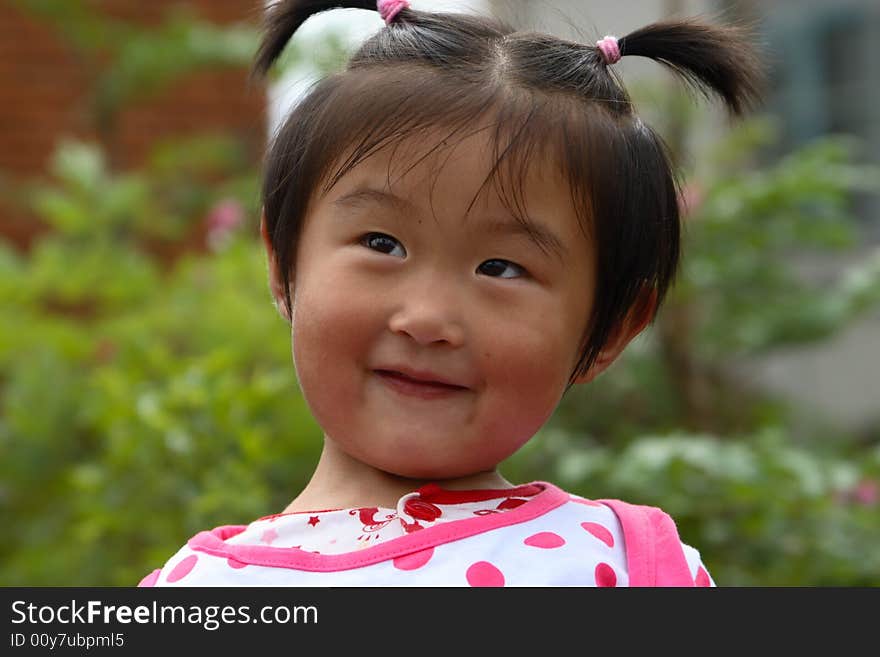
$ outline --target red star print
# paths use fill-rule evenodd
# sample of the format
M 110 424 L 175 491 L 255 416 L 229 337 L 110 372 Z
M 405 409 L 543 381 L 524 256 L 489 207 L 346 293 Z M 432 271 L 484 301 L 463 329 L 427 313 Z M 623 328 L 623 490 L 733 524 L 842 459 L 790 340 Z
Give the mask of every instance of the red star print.
M 312 526 L 316 526 L 320 521 L 318 516 L 310 516 L 308 523 Z

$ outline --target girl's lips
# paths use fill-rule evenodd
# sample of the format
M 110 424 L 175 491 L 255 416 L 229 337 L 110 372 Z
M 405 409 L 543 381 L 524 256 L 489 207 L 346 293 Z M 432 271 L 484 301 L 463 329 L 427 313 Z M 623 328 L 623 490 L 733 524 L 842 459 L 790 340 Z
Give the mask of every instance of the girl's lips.
M 420 382 L 409 378 L 397 372 L 382 370 L 374 370 L 380 381 L 393 390 L 404 395 L 425 399 L 447 398 L 467 390 L 463 387 L 437 383 Z

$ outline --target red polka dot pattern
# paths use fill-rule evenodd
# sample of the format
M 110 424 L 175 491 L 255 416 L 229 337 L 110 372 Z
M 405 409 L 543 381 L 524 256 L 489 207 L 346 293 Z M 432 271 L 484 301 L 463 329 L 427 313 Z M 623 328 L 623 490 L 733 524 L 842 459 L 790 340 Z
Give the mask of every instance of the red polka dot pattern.
M 198 555 L 190 555 L 179 562 L 173 569 L 168 576 L 167 581 L 172 583 L 180 580 L 191 572 L 198 560 Z
M 481 561 L 473 564 L 469 567 L 466 573 L 466 578 L 470 586 L 475 587 L 502 587 L 505 583 L 505 579 L 502 572 L 496 567 L 490 563 L 485 561 Z
M 524 540 L 524 544 L 529 546 L 548 549 L 564 546 L 566 541 L 559 535 L 553 532 L 540 532 L 528 537 Z
M 432 547 L 427 549 L 398 557 L 392 560 L 394 567 L 400 570 L 415 570 L 422 567 L 432 558 L 435 549 Z
M 617 577 L 613 568 L 606 563 L 602 562 L 597 565 L 595 571 L 595 579 L 597 587 L 616 587 L 617 583 Z
M 604 526 L 598 523 L 592 522 L 583 522 L 580 526 L 598 539 L 605 543 L 609 547 L 614 547 L 614 538 L 610 531 Z

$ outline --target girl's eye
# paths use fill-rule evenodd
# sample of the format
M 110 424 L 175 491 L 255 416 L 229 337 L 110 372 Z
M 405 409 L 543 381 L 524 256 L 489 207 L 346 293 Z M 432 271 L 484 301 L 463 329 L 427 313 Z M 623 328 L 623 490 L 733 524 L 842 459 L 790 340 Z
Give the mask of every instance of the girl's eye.
M 406 253 L 399 241 L 394 238 L 382 233 L 373 232 L 365 235 L 361 238 L 360 243 L 372 250 L 378 251 L 385 254 L 394 255 L 401 257 L 405 257 Z M 395 250 L 399 252 L 394 254 Z
M 506 260 L 498 259 L 492 259 L 481 264 L 478 270 L 485 274 L 493 277 L 506 278 L 513 278 L 526 275 L 525 269 L 514 263 Z

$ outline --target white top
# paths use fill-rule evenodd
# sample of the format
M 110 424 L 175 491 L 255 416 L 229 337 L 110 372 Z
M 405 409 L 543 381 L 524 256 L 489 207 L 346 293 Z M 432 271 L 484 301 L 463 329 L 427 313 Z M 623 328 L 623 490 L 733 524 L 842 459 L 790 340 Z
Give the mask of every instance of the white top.
M 625 586 L 629 585 L 628 558 L 620 519 L 610 505 L 569 494 L 543 481 L 511 489 L 447 491 L 432 483 L 400 498 L 395 508 L 358 508 L 283 514 L 263 517 L 245 526 L 226 526 L 196 535 L 163 566 L 143 579 L 140 586 Z M 714 586 L 695 549 L 680 543 L 692 581 L 699 585 Z

